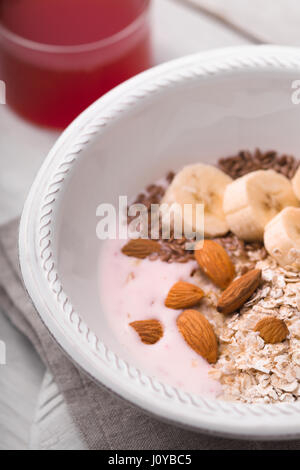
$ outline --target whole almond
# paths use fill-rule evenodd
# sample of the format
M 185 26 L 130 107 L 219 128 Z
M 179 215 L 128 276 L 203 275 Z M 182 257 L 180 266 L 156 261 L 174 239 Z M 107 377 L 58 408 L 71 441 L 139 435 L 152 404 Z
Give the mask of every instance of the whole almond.
M 148 239 L 131 239 L 121 250 L 124 255 L 141 259 L 143 259 L 153 253 L 159 253 L 161 249 L 160 244 L 156 241 Z
M 163 328 L 159 320 L 155 319 L 150 319 L 148 320 L 137 321 L 130 323 L 130 326 L 135 329 L 135 331 L 139 334 L 141 341 L 145 344 L 152 345 L 159 341 L 163 335 Z
M 186 310 L 180 314 L 177 319 L 177 326 L 185 341 L 193 350 L 204 358 L 210 363 L 214 363 L 217 361 L 218 353 L 218 345 L 216 336 L 211 325 L 204 315 L 196 310 Z
M 217 310 L 222 313 L 226 315 L 234 312 L 241 308 L 244 304 L 252 295 L 259 285 L 261 278 L 261 270 L 257 269 L 248 272 L 231 283 L 227 289 L 223 292 L 218 302 L 217 306 Z
M 255 331 L 258 331 L 263 340 L 267 343 L 273 344 L 281 342 L 285 340 L 289 333 L 289 331 L 284 321 L 275 317 L 266 317 L 261 320 L 257 323 L 255 327 Z
M 200 242 L 196 245 L 194 254 L 195 258 L 203 272 L 213 281 L 213 283 L 222 289 L 225 289 L 232 281 L 235 275 L 235 268 L 225 249 L 217 242 L 210 240 L 204 240 L 204 242 Z M 201 243 L 203 243 L 203 247 L 200 249 Z
M 189 308 L 194 306 L 198 304 L 203 297 L 204 293 L 202 289 L 193 284 L 185 282 L 179 281 L 172 286 L 165 301 L 165 306 L 172 309 L 180 309 Z

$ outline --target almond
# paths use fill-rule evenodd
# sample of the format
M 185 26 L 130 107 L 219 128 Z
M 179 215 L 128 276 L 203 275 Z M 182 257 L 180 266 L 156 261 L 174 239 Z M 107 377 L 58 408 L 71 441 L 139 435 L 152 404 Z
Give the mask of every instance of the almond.
M 209 363 L 213 363 L 217 362 L 218 350 L 217 338 L 211 325 L 204 315 L 196 310 L 186 310 L 177 317 L 177 325 L 179 330 L 187 344 L 197 353 L 207 360 Z
M 179 281 L 172 286 L 165 301 L 165 306 L 172 309 L 180 309 L 189 308 L 194 306 L 198 304 L 204 295 L 204 292 L 198 287 L 193 284 L 185 282 Z
M 124 255 L 141 259 L 143 259 L 153 253 L 159 253 L 161 249 L 160 244 L 156 241 L 151 240 L 147 239 L 131 239 L 121 250 Z
M 147 320 L 137 321 L 130 323 L 130 326 L 135 329 L 135 330 L 139 335 L 142 342 L 146 344 L 150 345 L 154 344 L 160 340 L 163 335 L 163 328 L 159 320 L 154 319 Z
M 235 275 L 235 269 L 232 262 L 224 248 L 217 242 L 210 240 L 206 240 L 203 242 L 199 242 L 195 248 L 195 258 L 203 272 L 211 279 L 214 284 L 223 289 L 225 289 L 232 281 Z M 200 243 L 203 243 L 203 247 L 200 249 Z
M 217 310 L 222 313 L 226 315 L 234 312 L 241 308 L 243 305 L 251 296 L 260 284 L 261 276 L 261 270 L 257 269 L 248 272 L 231 283 L 228 288 L 224 291 L 219 300 L 217 306 Z
M 279 319 L 275 317 L 266 317 L 261 320 L 257 323 L 255 327 L 255 331 L 258 331 L 262 339 L 267 343 L 273 344 L 278 343 L 283 341 L 288 337 L 289 331 L 284 321 Z

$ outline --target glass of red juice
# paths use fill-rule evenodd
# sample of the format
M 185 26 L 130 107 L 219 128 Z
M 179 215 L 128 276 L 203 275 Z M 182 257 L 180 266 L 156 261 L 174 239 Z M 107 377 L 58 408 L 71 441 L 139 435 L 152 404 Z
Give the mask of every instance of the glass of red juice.
M 150 0 L 0 0 L 0 79 L 6 83 L 6 101 L 17 113 L 34 122 L 47 127 L 64 128 L 82 111 L 91 103 L 116 85 L 151 66 L 151 43 L 149 21 Z

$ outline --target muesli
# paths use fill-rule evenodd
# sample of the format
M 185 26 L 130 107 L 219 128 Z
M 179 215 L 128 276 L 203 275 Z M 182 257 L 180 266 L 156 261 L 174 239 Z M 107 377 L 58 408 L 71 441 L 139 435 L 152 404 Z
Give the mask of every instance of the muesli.
M 272 403 L 297 401 L 300 396 L 300 177 L 299 163 L 293 156 L 279 155 L 274 151 L 263 153 L 258 150 L 253 153 L 243 151 L 236 156 L 220 159 L 217 166 L 201 164 L 189 165 L 176 174 L 169 173 L 162 184 L 151 184 L 135 201 L 148 209 L 148 238 L 106 241 L 101 260 L 101 296 L 108 321 L 118 341 L 147 373 L 187 391 L 233 401 Z M 193 210 L 197 202 L 204 204 L 204 242 L 200 240 L 186 250 L 187 237 L 177 238 L 175 230 L 164 238 L 164 218 L 167 214 L 174 221 L 178 214 L 174 208 L 186 204 L 193 208 L 185 221 L 185 212 L 181 212 L 181 225 L 189 224 L 191 234 L 197 229 L 197 218 Z M 156 238 L 151 237 L 151 207 L 160 203 L 159 222 Z M 133 221 L 135 217 L 128 217 L 128 224 Z

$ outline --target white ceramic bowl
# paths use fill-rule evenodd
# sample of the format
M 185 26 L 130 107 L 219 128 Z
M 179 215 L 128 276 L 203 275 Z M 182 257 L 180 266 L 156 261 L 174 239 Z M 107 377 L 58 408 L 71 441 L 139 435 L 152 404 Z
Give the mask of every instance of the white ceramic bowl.
M 300 403 L 273 405 L 246 405 L 206 399 L 169 386 L 137 369 L 134 357 L 130 357 L 114 339 L 102 313 L 97 284 L 98 259 L 100 243 L 96 236 L 96 208 L 100 202 L 116 202 L 119 194 L 136 195 L 147 183 L 151 183 L 171 169 L 177 169 L 187 163 L 202 161 L 213 162 L 219 157 L 235 153 L 240 149 L 273 149 L 300 157 L 300 107 L 292 103 L 292 82 L 300 77 L 300 49 L 258 46 L 215 51 L 187 57 L 159 66 L 136 77 L 116 88 L 91 106 L 63 133 L 45 161 L 34 183 L 24 208 L 20 233 L 20 260 L 26 287 L 41 317 L 57 341 L 73 361 L 97 381 L 126 399 L 160 418 L 197 430 L 244 438 L 279 439 L 300 437 Z

